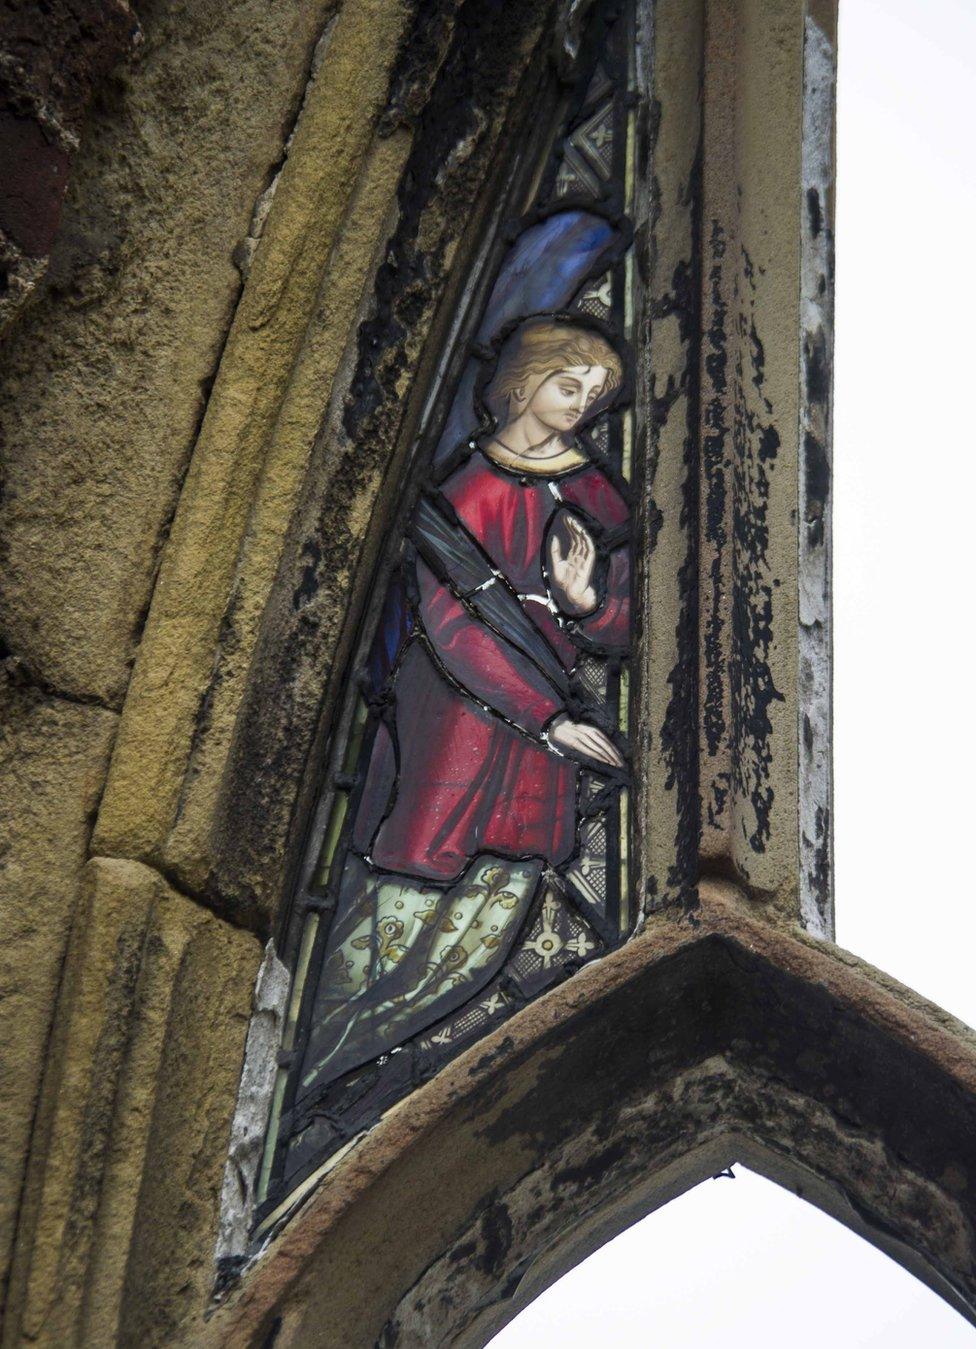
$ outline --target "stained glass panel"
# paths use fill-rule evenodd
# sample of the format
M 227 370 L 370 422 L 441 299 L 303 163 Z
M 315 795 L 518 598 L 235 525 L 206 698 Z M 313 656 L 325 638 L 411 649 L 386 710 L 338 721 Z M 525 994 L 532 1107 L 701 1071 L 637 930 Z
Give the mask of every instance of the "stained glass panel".
M 297 1195 L 394 1102 L 487 1031 L 626 937 L 631 919 L 627 901 L 632 413 L 629 406 L 632 323 L 631 208 L 634 104 L 630 13 L 619 5 L 598 8 L 579 70 L 527 199 L 515 200 L 480 311 L 453 328 L 464 342 L 455 388 L 442 390 L 406 489 L 413 504 L 378 574 L 386 578 L 367 619 L 315 815 L 288 941 L 294 978 L 259 1187 L 258 1229 L 265 1232 Z

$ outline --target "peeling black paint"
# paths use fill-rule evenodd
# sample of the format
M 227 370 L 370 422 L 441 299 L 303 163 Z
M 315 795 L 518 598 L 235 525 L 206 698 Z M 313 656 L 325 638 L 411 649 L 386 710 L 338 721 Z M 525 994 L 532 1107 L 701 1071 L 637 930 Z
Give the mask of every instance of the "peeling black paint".
M 828 935 L 832 930 L 830 807 L 831 785 L 829 768 L 831 705 L 830 686 L 830 563 L 829 559 L 832 325 L 833 237 L 825 195 L 828 184 L 820 177 L 806 192 L 807 213 L 804 230 L 801 299 L 802 332 L 801 367 L 802 388 L 801 409 L 799 560 L 801 587 L 799 646 L 803 708 L 801 769 L 799 783 L 801 834 L 800 864 L 801 910 L 815 931 Z
M 822 326 L 804 335 L 804 365 L 808 411 L 808 422 L 803 441 L 803 463 L 805 506 L 805 520 L 808 542 L 815 547 L 823 546 L 825 539 L 826 517 L 831 471 L 827 447 L 821 436 L 827 425 L 830 391 L 830 373 L 827 337 Z
M 698 274 L 696 249 L 691 260 L 681 260 L 674 269 L 669 290 L 652 303 L 651 310 L 653 318 L 657 320 L 673 316 L 677 319 L 681 343 L 689 343 L 698 340 L 698 319 L 700 309 L 697 278 Z M 694 187 L 690 190 L 697 200 L 698 187 Z M 700 177 L 700 166 L 693 172 Z
M 722 823 L 729 794 L 731 781 L 730 772 L 723 771 L 713 775 L 709 783 L 709 794 L 706 804 L 706 817 L 710 827 L 719 827 Z
M 809 887 L 822 918 L 826 920 L 829 911 L 832 889 L 831 862 L 831 826 L 829 809 L 825 806 L 819 806 L 816 811 L 815 820 L 816 836 L 813 842 L 813 863 L 808 872 Z
M 743 249 L 741 280 L 737 281 L 739 347 L 735 365 L 733 438 L 732 511 L 733 564 L 731 619 L 730 693 L 733 749 L 732 782 L 737 793 L 750 802 L 755 822 L 751 831 L 743 817 L 742 834 L 753 852 L 762 853 L 769 841 L 774 792 L 769 780 L 772 759 L 770 707 L 783 696 L 775 686 L 769 661 L 773 638 L 773 584 L 767 579 L 768 569 L 770 475 L 774 470 L 780 443 L 779 433 L 767 418 L 773 408 L 765 393 L 765 351 L 753 317 L 754 267 Z M 747 381 L 758 395 L 759 412 L 747 392 Z
M 664 514 L 653 501 L 648 505 L 645 517 L 645 532 L 646 546 L 648 553 L 653 552 L 656 545 L 661 528 L 664 522 Z
M 705 541 L 711 554 L 707 594 L 704 598 L 703 658 L 704 662 L 702 724 L 708 755 L 717 756 L 728 734 L 725 713 L 726 664 L 723 637 L 725 622 L 724 572 L 728 532 L 726 527 L 728 450 L 729 433 L 726 399 L 728 386 L 727 307 L 723 294 L 723 275 L 727 241 L 720 221 L 713 219 L 709 236 L 708 299 L 710 321 L 705 336 L 702 455 L 705 500 L 704 507 Z M 725 794 L 713 786 L 708 811 L 709 823 L 717 824 L 724 808 Z
M 678 319 L 679 335 L 685 348 L 685 364 L 678 379 L 669 374 L 663 393 L 655 395 L 652 405 L 652 436 L 656 444 L 679 399 L 684 399 L 683 478 L 679 523 L 686 540 L 686 552 L 676 581 L 681 605 L 675 632 L 677 658 L 667 680 L 671 693 L 659 734 L 662 756 L 666 766 L 665 788 L 676 793 L 676 828 L 673 851 L 675 860 L 668 869 L 667 888 L 689 910 L 698 903 L 695 889 L 701 833 L 699 734 L 699 578 L 698 555 L 699 515 L 699 451 L 701 316 L 701 141 L 685 194 L 691 217 L 690 259 L 684 260 L 674 269 L 669 293 L 654 299 L 650 306 L 652 320 L 673 316 Z

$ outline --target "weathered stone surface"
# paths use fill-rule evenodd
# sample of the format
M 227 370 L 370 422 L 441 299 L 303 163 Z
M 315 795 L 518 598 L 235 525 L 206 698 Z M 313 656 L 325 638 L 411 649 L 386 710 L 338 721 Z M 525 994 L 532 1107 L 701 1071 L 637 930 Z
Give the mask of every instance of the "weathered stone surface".
M 222 4 L 208 0 L 191 6 L 166 3 L 148 6 L 140 16 L 145 38 L 130 62 L 118 70 L 86 126 L 52 259 L 46 294 L 7 336 L 0 401 L 6 440 L 6 492 L 0 515 L 4 580 L 0 622 L 7 644 L 41 681 L 68 694 L 120 706 L 162 543 L 240 287 L 234 249 L 246 235 L 255 200 L 271 179 L 298 107 L 314 43 L 336 1 Z
M 732 756 L 729 810 L 729 854 L 737 873 L 756 895 L 765 894 L 791 920 L 799 910 L 796 740 L 798 722 L 798 633 L 796 512 L 798 500 L 801 192 L 801 145 L 803 94 L 803 12 L 793 0 L 738 0 L 735 5 L 736 71 L 734 154 L 737 220 L 730 246 L 736 301 L 729 352 L 733 407 L 731 493 L 732 588 L 729 603 L 729 666 Z
M 273 1328 L 281 1349 L 481 1345 L 528 1300 L 607 1238 L 727 1163 L 738 1159 L 797 1191 L 882 1247 L 976 1322 L 976 1036 L 848 954 L 755 917 L 753 904 L 731 886 L 703 885 L 695 923 L 673 911 L 656 917 L 641 936 L 554 990 L 457 1060 L 388 1116 L 343 1157 L 207 1326 L 187 1330 L 187 1344 L 261 1346 Z M 443 1157 L 464 1158 L 443 1184 Z
M 644 706 L 636 720 L 637 818 L 642 822 L 633 839 L 641 880 L 634 906 L 652 911 L 669 902 L 688 903 L 698 869 L 701 826 L 698 763 L 697 539 L 698 467 L 697 463 L 698 329 L 701 309 L 694 289 L 700 173 L 703 1 L 664 0 L 655 12 L 651 78 L 654 115 L 647 129 L 650 208 L 649 238 L 636 241 L 648 250 L 639 265 L 647 275 L 648 300 L 639 316 L 637 377 L 646 386 L 647 424 L 635 430 L 637 444 L 647 437 L 647 539 L 639 555 L 636 586 L 638 630 L 642 632 L 635 683 Z
M 163 855 L 165 864 L 194 891 L 205 889 L 213 868 L 213 834 L 226 781 L 231 742 L 253 662 L 261 624 L 297 501 L 305 485 L 308 464 L 334 381 L 338 378 L 342 394 L 355 345 L 355 319 L 363 317 L 371 298 L 373 271 L 386 242 L 391 210 L 410 140 L 404 131 L 373 140 L 324 277 L 319 299 L 270 442 L 223 617 L 219 653 L 208 672 L 205 725 L 197 724 L 178 816 Z M 353 509 L 351 526 L 364 533 L 368 521 L 369 501 L 365 495 Z
M 807 209 L 803 218 L 801 266 L 801 409 L 802 467 L 799 476 L 799 596 L 800 766 L 798 786 L 800 817 L 800 905 L 806 927 L 821 936 L 833 936 L 832 725 L 832 608 L 831 585 L 832 547 L 831 504 L 834 228 L 834 109 L 836 93 L 836 15 L 828 4 L 815 4 L 805 18 L 804 51 L 803 188 Z
M 149 1 L 144 49 L 103 93 L 82 150 L 47 297 L 10 338 L 2 407 L 10 432 L 2 622 L 23 669 L 89 705 L 21 689 L 14 715 L 29 757 L 16 863 L 67 881 L 43 906 L 65 926 L 104 762 L 182 476 L 196 445 L 145 634 L 99 834 L 85 902 L 68 957 L 23 1199 L 7 1344 L 293 1344 L 433 1344 L 460 1334 L 476 1342 L 605 1236 L 736 1155 L 794 1185 L 883 1245 L 895 1229 L 917 1250 L 920 1274 L 974 1304 L 976 1049 L 952 1021 L 846 956 L 797 936 L 796 552 L 802 7 L 793 0 L 657 0 L 651 123 L 639 129 L 638 171 L 645 188 L 636 258 L 648 295 L 639 375 L 645 535 L 637 844 L 649 916 L 642 936 L 542 999 L 393 1110 L 348 1153 L 208 1324 L 218 1199 L 260 945 L 222 918 L 269 931 L 303 807 L 297 783 L 325 733 L 375 559 L 394 520 L 434 363 L 488 225 L 522 91 L 534 119 L 550 0 L 508 5 L 349 0 L 317 49 L 323 62 L 280 168 L 315 37 L 334 5 Z M 240 1251 L 285 980 L 279 967 L 273 997 L 264 985 L 227 1184 L 226 1249 Z M 723 357 L 726 386 L 719 401 L 722 551 L 703 521 L 701 377 Z M 25 941 L 48 987 L 36 1005 L 35 1079 L 17 1099 L 22 1141 L 40 1067 L 60 954 L 32 928 Z M 724 273 L 712 295 L 699 228 L 709 201 L 724 220 Z M 698 881 L 734 865 L 748 893 L 730 895 Z M 703 354 L 703 304 L 729 308 Z M 51 231 L 52 171 L 33 229 Z M 233 257 L 249 279 L 225 347 L 240 285 Z M 701 805 L 716 810 L 700 847 Z M 464 1158 L 445 1186 L 443 1156 Z M 188 886 L 221 917 L 175 892 Z M 32 153 L 31 130 L 9 128 Z
M 76 149 L 84 113 L 95 88 L 121 56 L 132 49 L 138 37 L 138 27 L 126 0 L 55 0 L 41 5 L 7 0 L 0 8 L 0 331 L 9 324 L 30 297 L 45 270 L 60 218 L 72 153 Z
M 372 161 L 376 173 L 364 185 L 366 219 L 352 220 L 348 241 L 337 237 L 386 96 L 406 12 L 385 0 L 358 0 L 345 6 L 329 34 L 323 64 L 309 93 L 227 345 L 168 544 L 128 696 L 118 745 L 98 826 L 96 847 L 105 852 L 157 860 L 179 809 L 189 757 L 209 723 L 212 695 L 204 699 L 218 659 L 218 644 L 246 528 L 251 524 L 246 561 L 256 573 L 250 586 L 245 575 L 240 631 L 229 631 L 219 682 L 233 681 L 236 695 L 246 674 L 255 623 L 271 580 L 304 461 L 359 302 L 364 270 L 372 258 L 402 152 L 396 137 L 377 149 Z M 333 252 L 351 275 L 323 284 L 323 272 Z M 217 706 L 219 744 L 237 708 Z M 321 379 L 318 405 L 310 401 L 309 377 Z M 297 360 L 301 371 L 294 387 L 288 390 Z M 305 340 L 311 348 L 300 361 Z
M 118 717 L 98 707 L 71 704 L 17 684 L 4 674 L 0 683 L 0 1005 L 4 1027 L 0 1042 L 0 1117 L 3 1121 L 3 1144 L 0 1150 L 0 1284 L 5 1279 L 14 1233 L 30 1137 L 62 962 L 77 899 L 79 873 L 86 857 L 92 818 L 101 790 Z
M 246 1043 L 244 1068 L 240 1082 L 221 1196 L 220 1225 L 215 1251 L 219 1279 L 228 1264 L 235 1267 L 248 1244 L 253 1215 L 256 1205 L 256 1189 L 264 1152 L 269 1108 L 278 1071 L 277 1063 L 291 984 L 290 972 L 276 956 L 273 943 L 269 942 L 259 971 Z
M 193 1311 L 202 1312 L 211 1283 L 216 1210 L 254 980 L 261 954 L 258 943 L 172 891 L 159 875 L 136 863 L 95 858 L 88 866 L 86 902 L 73 934 L 32 1151 L 3 1343 L 52 1345 L 169 1344 L 177 1324 Z

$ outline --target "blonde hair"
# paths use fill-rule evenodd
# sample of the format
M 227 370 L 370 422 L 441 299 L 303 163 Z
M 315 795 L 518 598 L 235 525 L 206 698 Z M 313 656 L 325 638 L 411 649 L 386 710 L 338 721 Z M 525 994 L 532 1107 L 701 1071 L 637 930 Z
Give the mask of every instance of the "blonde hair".
M 509 337 L 502 346 L 495 371 L 485 395 L 490 412 L 499 420 L 508 410 L 510 399 L 535 376 L 547 377 L 559 370 L 579 366 L 603 366 L 608 371 L 602 394 L 610 392 L 621 384 L 623 375 L 621 359 L 609 341 L 595 330 L 568 320 L 540 318 L 525 321 Z

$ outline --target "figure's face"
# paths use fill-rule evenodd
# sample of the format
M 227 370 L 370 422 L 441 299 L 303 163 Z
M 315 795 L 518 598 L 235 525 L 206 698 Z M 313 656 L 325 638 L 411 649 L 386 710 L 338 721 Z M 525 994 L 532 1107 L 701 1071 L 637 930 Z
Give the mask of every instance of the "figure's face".
M 608 372 L 604 366 L 572 367 L 559 370 L 548 376 L 538 387 L 529 401 L 528 408 L 543 424 L 555 432 L 569 432 L 576 426 L 585 412 L 600 395 L 606 383 Z

